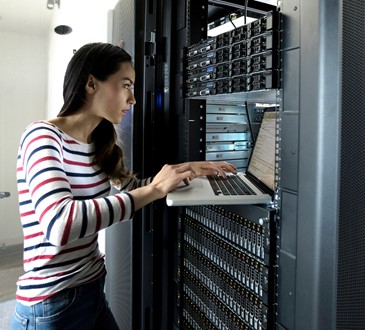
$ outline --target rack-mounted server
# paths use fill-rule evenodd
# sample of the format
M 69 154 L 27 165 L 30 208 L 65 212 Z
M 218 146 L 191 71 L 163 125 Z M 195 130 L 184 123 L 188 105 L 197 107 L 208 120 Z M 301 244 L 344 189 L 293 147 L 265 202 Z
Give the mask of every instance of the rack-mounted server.
M 187 48 L 185 59 L 185 82 L 184 89 L 186 97 L 234 93 L 279 88 L 280 68 L 279 45 L 280 36 L 278 26 L 278 12 L 270 12 L 265 16 L 251 23 L 214 37 L 206 39 Z
M 276 229 L 274 211 L 269 209 L 243 207 L 196 206 L 186 208 L 184 213 L 180 218 L 182 234 L 178 243 L 182 264 L 177 269 L 177 275 L 181 288 L 181 292 L 179 304 L 182 318 L 178 323 L 182 325 L 182 329 L 269 329 L 273 317 L 272 300 L 275 283 L 275 267 L 276 262 L 274 254 Z

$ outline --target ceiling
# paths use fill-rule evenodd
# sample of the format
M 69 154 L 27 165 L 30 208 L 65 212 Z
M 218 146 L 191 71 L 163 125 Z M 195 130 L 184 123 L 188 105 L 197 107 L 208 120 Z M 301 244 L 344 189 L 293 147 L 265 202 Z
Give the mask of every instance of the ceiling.
M 39 35 L 43 36 L 48 34 L 53 11 L 48 9 L 47 8 L 47 0 L 0 0 L 0 32 L 16 33 L 25 34 Z
M 26 34 L 45 36 L 49 33 L 49 27 L 51 23 L 53 12 L 52 10 L 47 9 L 47 0 L 0 0 L 0 32 L 4 32 Z M 256 0 L 257 2 L 261 2 L 265 4 L 275 5 L 278 0 Z M 62 0 L 61 2 L 61 9 L 62 7 Z M 109 0 L 110 2 L 114 0 Z

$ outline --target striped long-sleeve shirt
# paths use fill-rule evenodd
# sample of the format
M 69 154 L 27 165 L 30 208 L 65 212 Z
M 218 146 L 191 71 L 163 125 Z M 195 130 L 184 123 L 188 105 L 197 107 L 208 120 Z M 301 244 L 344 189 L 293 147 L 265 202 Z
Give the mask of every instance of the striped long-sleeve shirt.
M 98 231 L 123 220 L 132 218 L 134 211 L 133 199 L 126 191 L 110 196 L 111 184 L 105 173 L 93 164 L 94 144 L 85 144 L 77 141 L 47 122 L 36 122 L 27 127 L 21 138 L 17 163 L 17 179 L 20 215 L 24 236 L 24 275 L 20 277 L 17 283 L 17 300 L 26 305 L 35 304 L 64 289 L 89 282 L 100 277 L 105 273 L 104 258 L 98 248 Z M 120 190 L 127 191 L 149 183 L 151 179 L 140 180 L 133 178 L 124 183 Z

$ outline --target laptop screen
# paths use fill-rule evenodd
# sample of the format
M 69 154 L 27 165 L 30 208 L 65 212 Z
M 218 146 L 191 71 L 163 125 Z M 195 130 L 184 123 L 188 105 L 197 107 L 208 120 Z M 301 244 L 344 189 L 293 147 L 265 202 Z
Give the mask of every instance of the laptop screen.
M 266 111 L 264 114 L 259 131 L 247 170 L 247 172 L 255 177 L 268 187 L 269 189 L 274 190 L 275 186 L 275 151 L 276 137 L 275 139 L 276 121 L 277 115 L 275 111 Z

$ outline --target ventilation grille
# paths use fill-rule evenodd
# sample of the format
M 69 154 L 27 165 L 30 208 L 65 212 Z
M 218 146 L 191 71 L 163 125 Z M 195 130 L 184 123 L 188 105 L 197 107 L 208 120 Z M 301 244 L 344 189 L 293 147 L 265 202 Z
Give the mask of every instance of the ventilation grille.
M 337 315 L 337 329 L 364 329 L 365 324 L 365 197 L 365 82 L 365 4 L 363 0 L 343 1 L 343 31 L 342 40 L 343 44 L 342 67 L 342 98 L 341 155 L 340 166 L 340 212 L 338 258 Z

